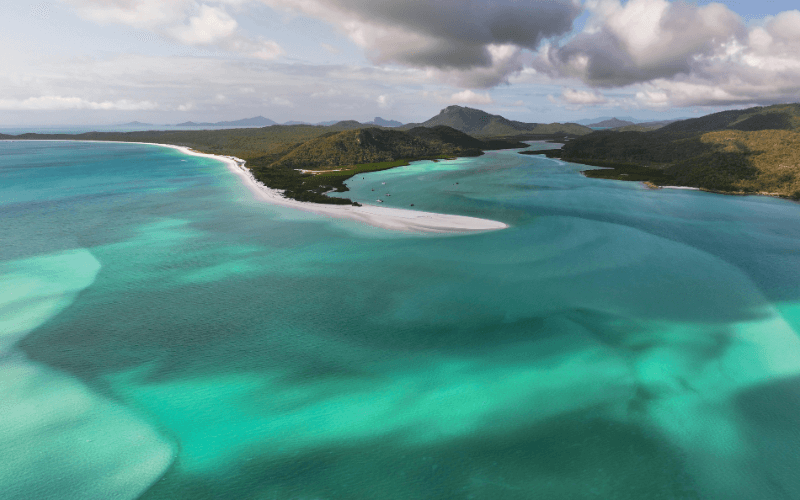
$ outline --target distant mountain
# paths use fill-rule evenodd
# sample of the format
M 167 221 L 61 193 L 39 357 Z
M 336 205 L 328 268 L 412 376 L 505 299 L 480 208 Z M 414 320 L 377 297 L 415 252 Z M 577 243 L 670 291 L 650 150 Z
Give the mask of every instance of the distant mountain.
M 604 128 L 615 128 L 622 127 L 630 125 L 634 125 L 635 123 L 631 121 L 622 120 L 615 118 L 609 119 L 590 124 L 589 127 Z
M 307 122 L 299 121 L 288 121 L 282 124 L 285 125 L 290 126 L 293 125 L 311 125 Z
M 645 131 L 651 131 L 659 129 L 665 126 L 676 122 L 680 120 L 664 120 L 660 121 L 645 122 L 619 127 L 613 128 L 612 130 L 621 132 L 634 131 L 644 132 Z
M 255 127 L 262 127 L 266 126 L 275 125 L 276 122 L 262 116 L 259 116 L 250 118 L 231 121 L 226 121 L 218 122 L 213 125 L 217 126 L 232 126 Z
M 371 123 L 378 126 L 389 127 L 399 127 L 404 124 L 400 122 L 395 120 L 387 120 L 380 117 L 375 117 Z
M 601 116 L 601 117 L 582 119 L 574 122 L 586 126 L 594 126 L 590 124 L 613 119 L 618 119 L 634 123 L 638 123 L 643 121 L 630 116 L 618 117 L 618 118 L 606 116 Z
M 375 117 L 374 121 L 362 123 L 354 120 L 336 120 L 320 122 L 316 125 L 327 126 L 349 126 L 354 127 L 356 123 L 360 126 L 368 126 L 372 125 L 393 128 L 403 126 L 402 122 L 391 120 L 387 120 L 380 117 Z M 288 122 L 286 124 L 299 124 L 302 122 Z
M 405 129 L 411 129 L 418 126 L 431 127 L 442 125 L 448 126 L 472 136 L 489 137 L 515 136 L 522 135 L 549 135 L 558 134 L 583 135 L 593 132 L 590 128 L 572 123 L 561 124 L 557 123 L 551 124 L 527 123 L 509 120 L 499 115 L 493 115 L 476 109 L 454 105 L 441 110 L 439 114 L 422 123 L 416 124 L 406 124 L 400 128 Z
M 212 123 L 205 122 L 201 123 L 191 122 L 193 121 L 188 121 L 186 122 L 181 123 L 174 125 L 177 127 L 186 127 L 207 126 L 214 126 L 214 124 Z
M 204 122 L 198 123 L 190 121 L 178 124 L 175 126 L 182 127 L 211 126 L 218 127 L 235 127 L 239 126 L 244 127 L 263 127 L 277 124 L 273 121 L 262 116 L 258 116 L 251 118 L 243 119 L 232 121 L 224 121 L 212 123 L 208 122 Z
M 330 127 L 342 130 L 345 130 L 359 128 L 363 128 L 364 124 L 354 120 L 346 120 L 342 121 L 339 121 L 329 125 Z

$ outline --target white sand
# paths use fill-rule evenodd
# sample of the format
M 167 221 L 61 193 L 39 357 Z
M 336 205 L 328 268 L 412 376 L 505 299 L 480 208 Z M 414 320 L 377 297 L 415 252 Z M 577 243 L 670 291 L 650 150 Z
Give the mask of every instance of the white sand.
M 470 232 L 503 229 L 509 227 L 506 223 L 496 221 L 471 217 L 366 205 L 359 207 L 348 205 L 331 205 L 296 201 L 283 197 L 280 191 L 269 188 L 255 179 L 243 160 L 234 157 L 204 154 L 185 147 L 169 145 L 161 145 L 177 149 L 189 155 L 209 157 L 223 161 L 231 172 L 238 176 L 256 198 L 269 203 L 333 217 L 354 220 L 371 226 L 400 231 L 435 232 Z
M 238 176 L 256 198 L 267 203 L 293 208 L 308 212 L 339 218 L 354 220 L 371 226 L 400 231 L 449 233 L 486 231 L 508 228 L 507 224 L 491 220 L 472 217 L 366 205 L 359 207 L 348 205 L 332 205 L 303 202 L 283 197 L 279 190 L 271 189 L 255 179 L 250 170 L 244 166 L 245 161 L 234 157 L 208 154 L 195 151 L 187 147 L 167 144 L 136 142 L 105 141 L 55 140 L 40 140 L 46 142 L 87 142 L 153 145 L 172 148 L 189 155 L 212 158 L 223 161 L 231 172 Z M 14 142 L 13 138 L 5 140 Z

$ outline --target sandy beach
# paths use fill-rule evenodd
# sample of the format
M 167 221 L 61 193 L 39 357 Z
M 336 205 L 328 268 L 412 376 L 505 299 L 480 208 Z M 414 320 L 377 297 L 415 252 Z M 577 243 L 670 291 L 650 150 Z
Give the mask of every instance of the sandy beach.
M 321 215 L 357 221 L 370 226 L 399 231 L 416 232 L 457 233 L 487 231 L 508 228 L 507 224 L 492 220 L 463 216 L 366 205 L 359 207 L 347 205 L 331 205 L 303 202 L 283 197 L 280 191 L 270 188 L 259 182 L 245 166 L 245 161 L 234 157 L 201 153 L 188 147 L 166 144 L 138 142 L 49 140 L 43 140 L 48 141 L 113 143 L 153 145 L 175 149 L 189 155 L 211 158 L 224 162 L 230 171 L 237 176 L 257 199 L 271 204 L 283 206 Z
M 208 157 L 223 161 L 231 172 L 239 177 L 252 194 L 261 201 L 317 214 L 357 221 L 370 226 L 399 231 L 451 233 L 485 231 L 503 229 L 510 226 L 501 222 L 485 219 L 463 216 L 366 205 L 359 207 L 347 205 L 329 205 L 297 201 L 283 197 L 278 190 L 272 189 L 259 182 L 245 166 L 245 161 L 234 157 L 201 153 L 186 147 L 158 144 L 176 149 L 190 155 Z

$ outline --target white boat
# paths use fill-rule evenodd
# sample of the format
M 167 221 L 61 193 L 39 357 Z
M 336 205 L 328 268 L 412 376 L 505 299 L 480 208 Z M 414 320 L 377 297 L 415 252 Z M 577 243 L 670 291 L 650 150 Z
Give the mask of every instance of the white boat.
M 383 200 L 379 199 L 375 200 L 380 203 L 383 203 Z

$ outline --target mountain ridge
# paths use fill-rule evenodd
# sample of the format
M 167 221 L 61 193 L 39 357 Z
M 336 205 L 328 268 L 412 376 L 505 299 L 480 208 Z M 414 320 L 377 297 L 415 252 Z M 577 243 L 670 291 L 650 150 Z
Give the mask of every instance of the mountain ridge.
M 591 133 L 591 128 L 572 123 L 554 123 L 550 124 L 528 123 L 510 120 L 500 115 L 494 115 L 477 109 L 455 105 L 451 105 L 443 109 L 435 116 L 421 123 L 412 123 L 404 125 L 400 128 L 408 130 L 418 126 L 429 127 L 444 125 L 476 137 L 510 137 L 530 135 L 582 135 Z

